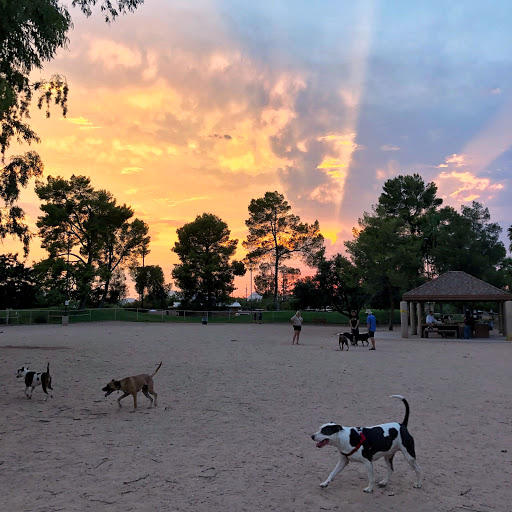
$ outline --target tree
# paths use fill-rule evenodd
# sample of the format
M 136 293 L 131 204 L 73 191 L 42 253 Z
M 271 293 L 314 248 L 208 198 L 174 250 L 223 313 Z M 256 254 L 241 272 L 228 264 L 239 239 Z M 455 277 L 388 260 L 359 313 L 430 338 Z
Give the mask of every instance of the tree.
M 359 229 L 354 230 L 355 238 L 345 244 L 354 264 L 358 269 L 363 279 L 363 286 L 374 304 L 384 300 L 390 312 L 389 319 L 389 330 L 393 329 L 394 310 L 401 294 L 423 282 L 425 274 L 429 274 L 431 265 L 430 256 L 436 233 L 435 219 L 443 199 L 436 198 L 437 186 L 433 183 L 425 184 L 420 175 L 394 177 L 386 182 L 377 204 L 372 209 L 372 214 L 365 212 L 359 223 Z
M 245 274 L 245 269 L 243 263 L 237 261 L 229 262 L 236 251 L 238 240 L 230 238 L 230 231 L 226 223 L 213 214 L 205 213 L 196 217 L 195 221 L 186 224 L 177 230 L 178 240 L 172 250 L 178 255 L 181 263 L 174 266 L 172 275 L 181 292 L 181 296 L 183 304 L 210 309 L 227 300 L 234 289 L 233 281 L 235 276 L 241 276 Z
M 36 277 L 32 269 L 24 267 L 24 264 L 18 261 L 17 256 L 9 253 L 0 255 L 0 309 L 13 308 L 32 308 L 36 303 L 36 296 L 37 284 Z
M 149 265 L 142 267 L 131 267 L 130 274 L 135 284 L 135 289 L 142 299 L 141 303 L 144 299 L 145 291 L 147 290 L 146 300 L 149 307 L 156 307 L 163 308 L 167 306 L 168 297 L 171 289 L 171 285 L 165 283 L 165 279 L 163 269 L 158 265 Z
M 512 253 L 512 224 L 508 229 L 508 237 L 510 242 L 510 246 L 509 249 Z
M 299 217 L 290 213 L 291 207 L 281 194 L 277 192 L 267 192 L 263 198 L 252 199 L 248 208 L 249 212 L 249 219 L 245 221 L 249 231 L 247 239 L 243 242 L 243 246 L 248 250 L 247 259 L 256 262 L 269 261 L 273 266 L 274 277 L 273 292 L 275 305 L 278 309 L 279 273 L 279 268 L 285 261 L 293 256 L 297 256 L 310 266 L 314 266 L 323 246 L 323 237 L 320 232 L 318 220 L 312 224 L 302 223 Z
M 272 292 L 275 280 L 273 265 L 267 262 L 264 262 L 259 265 L 259 272 L 254 278 L 256 292 L 267 297 L 273 294 Z M 280 291 L 281 300 L 285 300 L 290 295 L 295 284 L 299 278 L 301 273 L 300 269 L 289 267 L 285 265 L 280 265 L 278 271 L 278 288 Z
M 330 303 L 324 290 L 319 285 L 318 281 L 315 278 L 308 276 L 295 282 L 293 290 L 293 296 L 297 303 L 296 306 L 297 309 L 316 308 L 320 308 Z
M 130 265 L 140 251 L 141 246 L 147 246 L 149 242 L 148 232 L 149 228 L 145 222 L 139 219 L 135 219 L 131 222 L 127 221 L 133 214 L 133 210 L 125 205 L 121 207 L 115 207 L 115 199 L 113 203 L 108 204 L 108 209 L 102 217 L 100 217 L 103 222 L 102 230 L 104 234 L 103 238 L 104 242 L 98 256 L 98 275 L 103 282 L 103 290 L 100 302 L 100 308 L 103 305 L 109 292 L 109 288 L 112 274 L 124 266 Z
M 376 210 L 377 215 L 384 218 L 400 218 L 404 225 L 405 233 L 413 235 L 419 234 L 424 224 L 425 217 L 435 212 L 442 203 L 442 199 L 436 197 L 437 191 L 437 186 L 433 182 L 425 184 L 422 177 L 417 174 L 411 175 L 400 175 L 397 177 L 386 181 L 383 187 L 383 192 L 379 198 Z
M 23 243 L 24 253 L 27 257 L 29 250 L 29 244 L 31 237 L 29 229 L 24 220 L 24 213 L 22 209 L 15 204 L 19 197 L 20 193 L 20 187 L 26 187 L 31 178 L 41 176 L 43 171 L 43 164 L 36 152 L 27 152 L 25 155 L 12 157 L 7 165 L 0 170 L 0 197 L 3 201 L 5 207 L 0 207 L 0 240 L 2 241 L 9 235 L 16 237 Z
M 323 257 L 318 266 L 318 269 L 314 279 L 317 284 L 318 289 L 321 290 L 324 298 L 324 305 L 328 304 L 340 313 L 350 317 L 351 311 L 358 313 L 369 298 L 368 294 L 364 290 L 360 271 L 350 260 L 341 254 L 338 254 L 328 260 Z
M 431 250 L 432 261 L 435 271 L 438 275 L 451 270 L 458 270 L 463 271 L 497 286 L 501 285 L 500 269 L 503 265 L 506 254 L 505 246 L 499 239 L 502 230 L 499 224 L 491 222 L 489 210 L 479 203 L 474 201 L 471 206 L 462 205 L 460 214 L 451 207 L 444 208 L 440 211 L 435 243 Z
M 255 291 L 264 297 L 268 297 L 272 295 L 273 285 L 275 280 L 274 277 L 274 270 L 273 266 L 269 263 L 264 263 L 260 264 L 258 268 L 259 272 L 255 275 L 254 280 Z
M 362 278 L 363 288 L 372 299 L 382 296 L 387 297 L 387 305 L 389 309 L 389 329 L 393 330 L 393 319 L 398 295 L 422 283 L 423 256 L 421 250 L 422 241 L 420 237 L 407 236 L 403 233 L 404 225 L 400 218 L 382 218 L 375 214 L 371 215 L 365 212 L 363 218 L 359 220 L 360 229 L 353 241 L 347 241 L 345 244 L 352 261 L 357 268 Z
M 64 77 L 57 75 L 34 82 L 29 79 L 32 72 L 43 68 L 44 63 L 53 59 L 60 48 L 65 48 L 68 42 L 67 34 L 72 25 L 67 5 L 58 0 L 0 0 L 0 146 L 1 162 L 5 163 L 5 155 L 13 139 L 19 143 L 37 143 L 40 139 L 29 125 L 31 102 L 36 99 L 38 109 L 44 108 L 49 118 L 51 103 L 57 105 L 65 116 L 67 111 L 68 86 Z M 25 187 L 30 178 L 40 176 L 42 171 L 42 163 L 36 153 L 29 152 L 22 156 L 13 157 L 8 165 L 0 171 L 0 195 L 6 204 L 0 217 L 0 242 L 8 234 L 16 236 L 23 242 L 25 254 L 28 253 L 30 235 L 27 227 L 23 222 L 24 214 L 20 207 L 14 205 L 19 195 L 19 186 Z M 107 21 L 114 20 L 119 14 L 136 9 L 144 0 L 73 0 L 72 5 L 77 5 L 88 17 L 92 12 L 91 7 L 99 3 Z
M 54 178 L 49 176 L 46 183 L 41 183 L 36 186 L 36 193 L 43 202 L 40 208 L 44 214 L 38 218 L 37 224 L 43 247 L 48 251 L 50 263 L 66 257 L 71 259 L 66 271 L 73 274 L 81 302 L 80 307 L 84 307 L 93 290 L 97 296 L 101 307 L 107 298 L 112 274 L 117 270 L 133 262 L 134 258 L 149 241 L 147 224 L 137 218 L 130 222 L 134 210 L 126 205 L 119 206 L 110 192 L 103 190 L 95 190 L 87 177 L 73 175 L 69 181 L 60 177 Z
M 143 244 L 138 252 L 136 256 L 142 258 L 142 268 L 134 265 L 130 268 L 130 273 L 136 284 L 135 288 L 140 297 L 141 307 L 144 308 L 144 299 L 145 289 L 147 285 L 146 280 L 148 276 L 148 273 L 144 271 L 145 267 L 145 257 L 151 252 L 149 249 L 149 239 L 148 242 Z
M 79 272 L 75 269 L 70 273 L 66 258 L 58 257 L 54 258 L 48 258 L 34 264 L 33 268 L 38 284 L 38 292 L 37 290 L 38 303 L 42 306 L 49 307 L 64 304 L 65 300 L 76 300 L 78 287 L 75 283 L 80 282 Z

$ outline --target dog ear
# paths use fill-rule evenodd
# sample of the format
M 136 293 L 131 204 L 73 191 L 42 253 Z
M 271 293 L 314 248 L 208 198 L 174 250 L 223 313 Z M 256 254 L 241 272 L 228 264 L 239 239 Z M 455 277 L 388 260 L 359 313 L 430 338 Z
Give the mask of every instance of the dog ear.
M 321 429 L 321 433 L 326 436 L 330 436 L 344 429 L 339 425 L 335 424 L 331 424 L 326 426 Z
M 114 380 L 113 383 L 114 381 L 114 385 L 116 389 L 120 389 L 121 388 L 121 384 L 120 381 Z

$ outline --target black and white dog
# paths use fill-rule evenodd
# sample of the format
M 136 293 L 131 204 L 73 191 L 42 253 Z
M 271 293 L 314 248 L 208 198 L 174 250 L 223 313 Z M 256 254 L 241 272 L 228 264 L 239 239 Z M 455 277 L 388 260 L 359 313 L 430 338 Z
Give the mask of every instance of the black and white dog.
M 48 397 L 47 389 L 51 390 L 49 395 L 53 398 L 51 391 L 53 391 L 52 385 L 52 380 L 49 371 L 49 361 L 47 367 L 47 372 L 37 373 L 32 371 L 27 368 L 23 367 L 17 370 L 16 374 L 16 378 L 20 378 L 23 377 L 25 382 L 26 387 L 25 392 L 26 396 L 30 399 L 32 395 L 34 388 L 41 384 L 43 390 L 46 395 L 45 401 Z M 30 387 L 30 395 L 28 391 Z
M 377 484 L 381 487 L 387 486 L 393 470 L 393 458 L 396 452 L 400 450 L 416 474 L 415 488 L 421 488 L 421 476 L 420 469 L 416 461 L 414 441 L 407 428 L 409 413 L 409 405 L 405 398 L 400 395 L 391 395 L 402 400 L 406 409 L 405 417 L 402 423 L 387 423 L 370 427 L 344 427 L 331 422 L 321 426 L 318 432 L 311 436 L 317 447 L 321 448 L 329 444 L 337 448 L 340 452 L 340 460 L 326 480 L 319 485 L 326 487 L 343 468 L 351 461 L 362 462 L 368 471 L 369 483 L 364 492 L 372 493 L 375 481 L 372 461 L 384 457 L 387 467 L 387 476 Z

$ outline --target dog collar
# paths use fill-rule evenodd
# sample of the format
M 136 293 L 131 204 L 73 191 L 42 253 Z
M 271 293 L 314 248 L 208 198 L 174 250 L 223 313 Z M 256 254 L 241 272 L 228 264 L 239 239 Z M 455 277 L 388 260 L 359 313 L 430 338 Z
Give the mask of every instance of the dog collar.
M 350 453 L 346 454 L 342 452 L 343 455 L 347 457 L 349 457 L 359 450 L 366 440 L 366 439 L 363 433 L 361 432 L 360 436 L 360 440 L 358 444 Z

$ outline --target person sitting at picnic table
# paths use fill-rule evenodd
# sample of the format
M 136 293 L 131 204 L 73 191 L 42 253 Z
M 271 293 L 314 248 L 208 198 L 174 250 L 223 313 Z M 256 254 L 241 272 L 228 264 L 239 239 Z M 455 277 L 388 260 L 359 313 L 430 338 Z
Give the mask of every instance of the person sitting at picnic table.
M 431 328 L 435 325 L 439 323 L 434 317 L 433 311 L 430 311 L 426 318 L 426 322 L 427 326 Z

